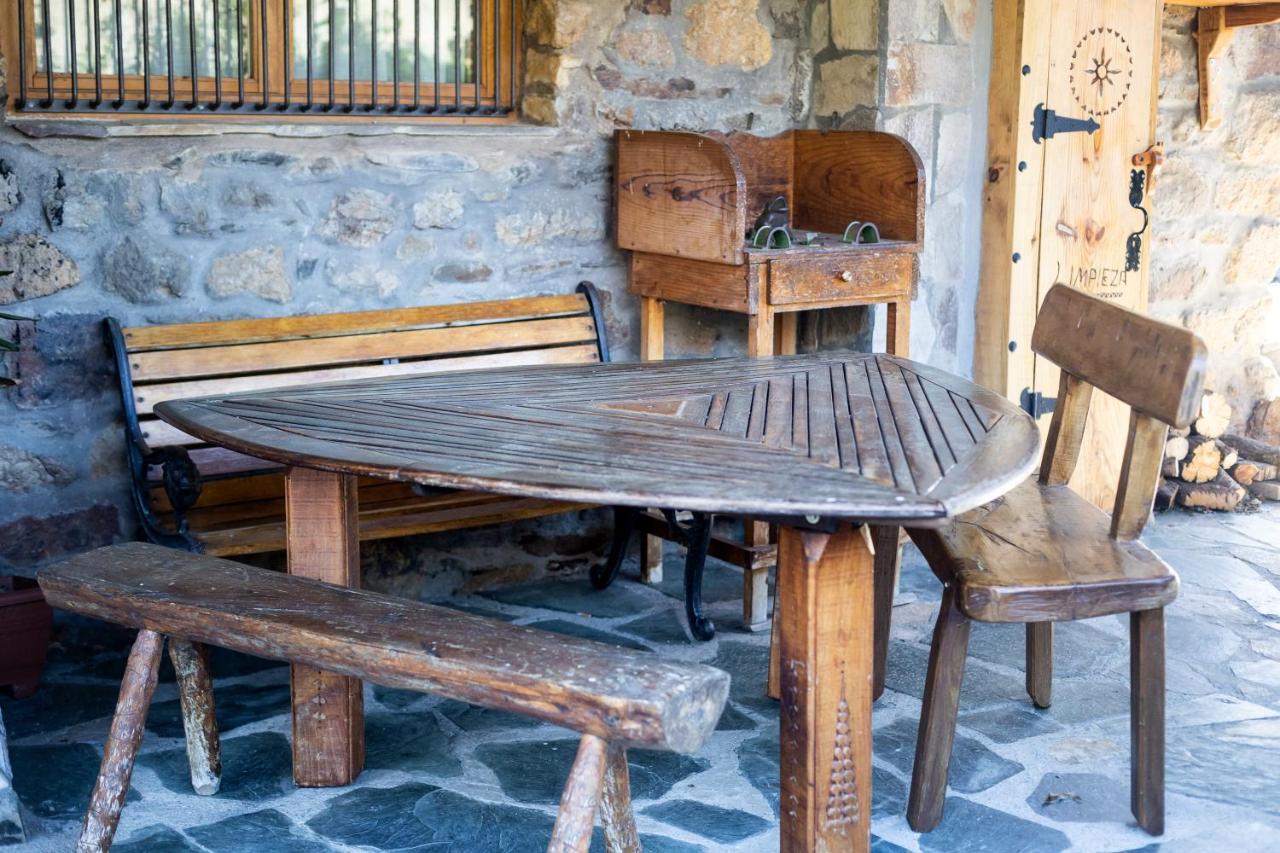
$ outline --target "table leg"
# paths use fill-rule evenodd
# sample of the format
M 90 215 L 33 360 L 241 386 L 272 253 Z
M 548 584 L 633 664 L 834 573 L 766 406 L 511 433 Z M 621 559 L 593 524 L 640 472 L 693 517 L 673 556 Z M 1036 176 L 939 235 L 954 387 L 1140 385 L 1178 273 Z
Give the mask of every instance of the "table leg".
M 642 361 L 662 361 L 665 357 L 664 320 L 664 304 L 661 300 L 649 297 L 641 297 L 640 314 L 640 356 Z M 663 581 L 663 539 L 641 532 L 639 537 L 641 550 L 640 564 L 641 582 L 655 584 Z
M 768 567 L 743 569 L 743 624 L 749 630 L 759 630 L 766 626 L 768 621 Z M 749 315 L 748 354 L 752 357 L 772 357 L 775 353 L 775 333 L 774 314 L 766 307 L 761 313 Z M 746 517 L 744 521 L 744 544 L 750 547 L 767 546 L 770 540 L 769 524 Z
M 821 850 L 863 853 L 869 849 L 871 792 L 871 702 L 873 641 L 873 558 L 864 529 L 845 524 L 834 535 L 783 527 L 780 534 L 778 603 L 781 679 L 781 764 L 780 768 L 781 852 Z
M 780 312 L 775 315 L 775 333 L 774 352 L 778 355 L 793 355 L 797 353 L 798 330 L 798 312 Z
M 908 357 L 910 330 L 910 320 L 911 304 L 908 298 L 900 301 L 887 303 L 886 351 L 891 354 L 903 357 Z
M 364 757 L 362 685 L 359 680 L 296 664 L 292 669 L 293 739 L 294 782 L 301 787 L 330 787 L 350 784 L 362 770 Z M 286 476 L 285 500 L 288 573 L 353 588 L 360 586 L 357 508 L 357 482 L 354 476 L 291 467 Z

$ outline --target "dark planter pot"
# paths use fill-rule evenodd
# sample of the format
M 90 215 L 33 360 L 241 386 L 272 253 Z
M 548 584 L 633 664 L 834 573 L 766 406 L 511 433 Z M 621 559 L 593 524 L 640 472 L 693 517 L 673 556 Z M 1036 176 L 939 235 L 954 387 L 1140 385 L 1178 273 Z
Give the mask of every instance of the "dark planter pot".
M 14 698 L 27 698 L 36 691 L 46 658 L 52 631 L 52 611 L 35 581 L 17 577 L 0 577 L 0 687 L 11 685 Z

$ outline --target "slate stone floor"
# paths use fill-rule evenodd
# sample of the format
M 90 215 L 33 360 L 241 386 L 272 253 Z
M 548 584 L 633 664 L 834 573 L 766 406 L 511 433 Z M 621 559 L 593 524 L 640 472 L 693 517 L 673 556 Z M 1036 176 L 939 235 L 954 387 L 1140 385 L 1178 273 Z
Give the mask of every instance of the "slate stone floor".
M 875 708 L 874 849 L 941 851 L 1280 850 L 1280 507 L 1253 514 L 1158 516 L 1147 538 L 1182 574 L 1182 595 L 1168 613 L 1168 823 L 1158 841 L 1137 830 L 1128 812 L 1128 650 L 1126 621 L 1115 617 L 1059 626 L 1053 709 L 1035 712 L 1022 691 L 1022 629 L 979 625 L 974 628 L 945 816 L 938 830 L 922 836 L 909 831 L 903 815 L 938 584 L 910 548 L 894 618 L 887 693 Z M 161 682 L 115 850 L 119 853 L 150 851 L 534 851 L 544 849 L 575 743 L 565 731 L 461 704 L 394 690 L 367 687 L 368 768 L 350 790 L 298 790 L 290 781 L 287 669 L 267 662 L 218 652 L 213 661 L 225 767 L 222 791 L 210 799 L 191 794 L 171 673 Z M 632 785 L 645 848 L 658 853 L 777 850 L 778 707 L 762 696 L 768 634 L 746 634 L 735 627 L 740 576 L 722 565 L 708 570 L 707 594 L 722 633 L 709 644 L 693 644 L 683 631 L 676 571 L 660 589 L 622 581 L 605 593 L 592 593 L 585 579 L 558 579 L 453 601 L 456 606 L 515 622 L 722 666 L 733 675 L 732 701 L 708 747 L 696 757 L 632 752 Z M 29 838 L 24 851 L 68 851 L 96 771 L 129 637 L 95 633 L 100 652 L 88 657 L 74 635 L 54 655 L 45 684 L 33 700 L 1 702 Z

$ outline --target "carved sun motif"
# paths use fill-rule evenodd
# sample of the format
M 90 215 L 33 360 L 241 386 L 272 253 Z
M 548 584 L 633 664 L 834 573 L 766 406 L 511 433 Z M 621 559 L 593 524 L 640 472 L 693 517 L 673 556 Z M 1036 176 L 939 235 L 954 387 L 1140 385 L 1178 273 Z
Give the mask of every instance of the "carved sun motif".
M 1076 44 L 1071 56 L 1069 78 L 1073 99 L 1088 115 L 1099 119 L 1115 112 L 1127 99 L 1133 80 L 1133 55 L 1128 42 L 1121 33 L 1110 27 L 1097 27 L 1089 30 Z

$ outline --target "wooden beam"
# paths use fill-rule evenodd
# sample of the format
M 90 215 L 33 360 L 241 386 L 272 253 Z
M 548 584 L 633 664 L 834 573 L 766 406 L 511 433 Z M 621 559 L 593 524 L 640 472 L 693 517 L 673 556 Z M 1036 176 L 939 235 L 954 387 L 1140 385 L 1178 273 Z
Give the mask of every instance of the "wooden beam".
M 1280 3 L 1230 3 L 1217 0 L 1197 0 L 1181 4 L 1200 7 L 1197 28 L 1200 120 L 1202 129 L 1212 129 L 1220 126 L 1222 119 L 1221 111 L 1222 91 L 1221 65 L 1229 49 L 1236 28 L 1267 24 L 1280 21 Z

